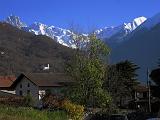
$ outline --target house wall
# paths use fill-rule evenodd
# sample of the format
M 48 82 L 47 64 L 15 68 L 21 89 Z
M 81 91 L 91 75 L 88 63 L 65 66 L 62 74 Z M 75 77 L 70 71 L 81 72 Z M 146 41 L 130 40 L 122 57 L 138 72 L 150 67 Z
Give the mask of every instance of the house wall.
M 17 84 L 15 91 L 16 89 L 16 95 L 23 96 L 27 96 L 25 95 L 29 94 L 28 92 L 30 91 L 30 94 L 32 97 L 35 103 L 37 103 L 39 99 L 39 90 L 38 86 L 37 86 L 25 77 L 21 78 L 23 79 Z M 22 91 L 22 95 L 21 93 Z
M 29 90 L 30 91 L 30 95 L 31 95 L 34 101 L 34 105 L 36 106 L 40 106 L 42 102 L 41 100 L 43 96 L 47 93 L 48 90 L 52 93 L 50 94 L 61 95 L 64 93 L 62 91 L 66 88 L 62 86 L 63 87 L 39 87 L 30 81 L 28 78 L 24 77 L 22 79 L 17 85 L 15 89 L 16 95 L 17 95 L 21 96 L 20 90 L 22 92 L 22 96 L 25 96 L 29 93 L 27 91 Z M 29 83 L 29 88 L 28 86 Z

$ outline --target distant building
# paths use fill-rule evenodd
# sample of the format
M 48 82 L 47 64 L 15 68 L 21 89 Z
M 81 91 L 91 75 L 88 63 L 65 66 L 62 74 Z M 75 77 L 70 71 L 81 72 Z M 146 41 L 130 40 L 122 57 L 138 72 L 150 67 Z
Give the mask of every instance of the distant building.
M 27 96 L 25 95 L 30 94 L 34 100 L 37 105 L 39 104 L 39 100 L 41 100 L 42 96 L 44 96 L 45 95 L 47 91 L 49 91 L 53 94 L 59 95 L 64 93 L 61 92 L 65 89 L 65 87 L 71 84 L 72 83 L 71 78 L 62 73 L 35 73 L 33 74 L 20 74 L 17 78 L 13 83 L 11 86 L 11 88 L 15 90 L 16 95 L 23 96 Z
M 11 86 L 16 79 L 16 77 L 14 76 L 0 76 L 0 96 L 6 96 L 10 95 L 15 94 L 15 90 L 11 88 Z
M 132 109 L 138 110 L 146 112 L 148 112 L 149 109 L 148 108 L 149 104 L 148 99 L 149 101 L 148 96 L 148 91 L 149 91 L 148 87 L 147 87 L 143 85 L 139 85 L 134 88 L 132 100 L 129 102 L 129 108 Z
M 46 65 L 48 66 L 44 66 L 43 69 L 44 70 L 49 70 L 50 68 L 49 64 Z
M 138 85 L 140 86 L 135 87 L 134 93 L 135 91 L 135 97 L 134 95 L 135 100 L 139 101 L 138 100 L 148 99 L 148 87 L 142 85 Z

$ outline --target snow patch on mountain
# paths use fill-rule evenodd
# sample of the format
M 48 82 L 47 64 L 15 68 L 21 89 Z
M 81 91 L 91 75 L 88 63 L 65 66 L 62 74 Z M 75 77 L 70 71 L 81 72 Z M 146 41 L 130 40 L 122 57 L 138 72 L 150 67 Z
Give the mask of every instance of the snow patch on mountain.
M 160 24 L 160 13 L 159 13 L 154 16 L 150 18 L 145 22 L 143 23 L 141 27 L 144 27 L 150 29 L 155 26 L 155 25 Z
M 115 27 L 111 26 L 113 27 L 106 27 L 95 31 L 95 32 L 98 36 L 99 37 L 103 39 L 105 38 L 109 38 L 119 31 L 121 28 L 122 27 L 117 26 L 119 27 Z
M 6 22 L 14 26 L 15 26 L 20 29 L 24 30 L 28 32 L 30 32 L 36 35 L 45 35 L 52 38 L 52 39 L 65 46 L 73 48 L 76 48 L 75 41 L 71 38 L 74 34 L 74 33 L 67 29 L 65 29 L 53 26 L 49 26 L 42 23 L 36 22 L 28 26 L 21 21 L 19 17 L 11 15 L 12 16 L 7 17 Z M 128 23 L 122 23 L 124 24 L 114 27 L 106 27 L 95 31 L 98 37 L 104 40 L 110 38 L 114 36 L 116 36 L 117 41 L 106 41 L 108 42 L 117 43 L 123 41 L 122 37 L 123 38 L 127 35 L 133 31 L 139 26 L 147 20 L 145 17 L 139 17 Z M 83 34 L 83 35 L 87 37 L 87 34 Z
M 58 27 L 52 26 L 48 26 L 44 24 L 35 22 L 35 23 L 31 25 L 28 27 L 28 31 L 33 33 L 37 35 L 45 35 L 52 38 L 58 42 L 59 43 L 68 47 L 73 47 L 71 48 L 75 47 L 73 45 L 73 43 L 71 39 L 71 35 L 73 34 L 70 30 L 64 29 Z
M 6 18 L 5 22 L 10 24 L 16 27 L 25 31 L 30 32 L 36 35 L 45 35 L 52 38 L 54 40 L 63 45 L 69 47 L 74 48 L 77 46 L 73 43 L 75 42 L 71 39 L 71 37 L 73 34 L 74 33 L 69 30 L 53 26 L 49 26 L 42 23 L 36 22 L 35 22 L 32 24 L 28 26 L 22 22 L 20 18 L 18 16 L 14 16 L 12 15 Z
M 99 37 L 103 39 L 112 37 L 114 35 L 118 33 L 123 31 L 124 32 L 121 37 L 125 37 L 126 35 L 130 33 L 134 30 L 140 25 L 148 19 L 144 17 L 137 17 L 139 18 L 135 18 L 132 22 L 127 23 L 123 23 L 122 25 L 115 27 L 111 26 L 113 27 L 106 27 L 102 29 L 96 30 L 95 32 Z
M 12 16 L 8 16 L 5 21 L 5 22 L 10 24 L 19 28 L 25 27 L 28 26 L 24 23 L 20 21 L 22 20 L 17 16 L 11 15 Z
M 131 32 L 137 28 L 137 27 L 147 20 L 147 18 L 146 18 L 142 16 L 142 17 L 135 18 L 132 22 L 128 23 L 124 23 L 124 28 L 130 31 Z

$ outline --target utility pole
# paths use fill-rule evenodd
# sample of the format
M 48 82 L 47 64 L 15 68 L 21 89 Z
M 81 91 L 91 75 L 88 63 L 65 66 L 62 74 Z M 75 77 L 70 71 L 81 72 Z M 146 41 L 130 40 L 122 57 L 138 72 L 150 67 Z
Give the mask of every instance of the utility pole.
M 149 112 L 151 112 L 151 93 L 150 86 L 149 73 L 149 69 L 147 67 L 147 79 L 148 91 L 148 102 Z

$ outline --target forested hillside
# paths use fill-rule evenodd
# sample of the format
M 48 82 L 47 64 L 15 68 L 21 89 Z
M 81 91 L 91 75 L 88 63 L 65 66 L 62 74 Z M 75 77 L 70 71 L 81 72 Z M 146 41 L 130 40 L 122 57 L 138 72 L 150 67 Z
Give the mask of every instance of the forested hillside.
M 50 64 L 50 68 L 49 72 L 63 72 L 64 70 L 64 66 L 66 61 L 70 59 L 73 54 L 74 50 L 67 47 L 61 45 L 50 38 L 42 35 L 37 36 L 31 33 L 25 32 L 18 29 L 6 23 L 0 23 L 0 74 L 17 74 L 21 72 L 45 72 L 41 69 L 48 64 Z

